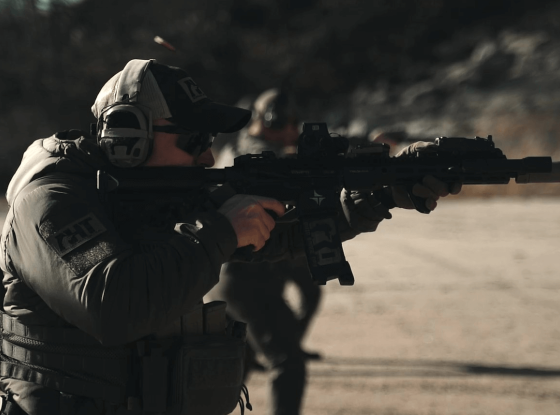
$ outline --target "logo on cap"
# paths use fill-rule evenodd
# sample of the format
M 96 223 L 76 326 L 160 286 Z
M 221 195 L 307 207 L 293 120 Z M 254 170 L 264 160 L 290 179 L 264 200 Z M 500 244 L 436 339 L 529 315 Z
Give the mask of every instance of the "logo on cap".
M 179 85 L 183 88 L 192 102 L 194 103 L 206 97 L 205 93 L 201 90 L 197 83 L 191 78 L 187 77 L 182 79 L 178 81 Z

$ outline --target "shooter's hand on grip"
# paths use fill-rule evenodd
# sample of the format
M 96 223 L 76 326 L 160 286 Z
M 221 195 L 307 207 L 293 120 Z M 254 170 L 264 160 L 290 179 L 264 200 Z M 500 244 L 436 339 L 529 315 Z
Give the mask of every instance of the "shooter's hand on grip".
M 259 251 L 270 237 L 270 233 L 275 226 L 275 221 L 270 214 L 264 210 L 269 210 L 281 217 L 285 212 L 285 206 L 277 200 L 265 197 L 246 195 L 235 195 L 226 201 L 218 210 L 221 213 L 230 221 L 236 233 L 238 242 L 237 248 L 253 245 L 255 251 Z
M 425 176 L 421 183 L 417 183 L 409 187 L 405 186 L 392 186 L 392 196 L 396 205 L 401 208 L 408 209 L 415 209 L 422 213 L 428 213 L 432 211 L 436 208 L 438 199 L 452 194 L 457 194 L 461 191 L 462 185 L 461 181 L 448 184 L 432 176 Z M 417 157 L 418 153 L 427 152 L 433 152 L 437 151 L 437 145 L 434 143 L 420 141 L 409 146 L 400 151 L 395 157 Z

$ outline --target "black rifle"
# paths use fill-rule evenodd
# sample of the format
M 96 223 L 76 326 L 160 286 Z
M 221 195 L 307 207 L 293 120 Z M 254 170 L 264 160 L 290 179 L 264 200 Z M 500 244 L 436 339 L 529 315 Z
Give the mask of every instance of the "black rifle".
M 233 166 L 222 169 L 208 169 L 201 167 L 171 167 L 119 169 L 98 173 L 98 188 L 101 194 L 121 201 L 131 200 L 137 203 L 142 196 L 155 200 L 164 195 L 183 195 L 196 190 L 229 184 L 237 193 L 271 197 L 295 208 L 295 213 L 301 226 L 309 267 L 314 281 L 320 285 L 338 277 L 340 285 L 351 285 L 355 282 L 351 269 L 345 258 L 336 223 L 341 189 L 369 192 L 385 186 L 403 185 L 410 189 L 427 175 L 431 175 L 447 183 L 461 182 L 466 185 L 477 184 L 507 184 L 511 178 L 524 183 L 541 181 L 552 169 L 551 157 L 530 157 L 509 161 L 501 150 L 495 147 L 491 137 L 481 138 L 440 137 L 436 139 L 432 151 L 418 152 L 415 157 L 389 157 L 389 145 L 376 143 L 348 150 L 348 140 L 343 137 L 329 134 L 326 123 L 306 123 L 298 141 L 298 152 L 294 157 L 278 158 L 272 151 L 236 157 Z M 429 214 L 421 198 L 412 198 L 418 211 Z M 532 180 L 530 175 L 541 174 L 540 179 Z

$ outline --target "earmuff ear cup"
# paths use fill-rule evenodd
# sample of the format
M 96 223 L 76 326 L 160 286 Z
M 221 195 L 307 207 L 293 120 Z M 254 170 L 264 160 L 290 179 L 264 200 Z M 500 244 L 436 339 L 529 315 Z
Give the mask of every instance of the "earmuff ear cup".
M 104 151 L 108 158 L 110 163 L 118 167 L 125 168 L 135 167 L 141 165 L 147 158 L 148 152 L 144 151 L 150 144 L 150 140 L 143 138 L 133 138 L 127 137 L 125 138 L 109 138 L 101 139 L 99 143 L 100 148 Z
M 113 165 L 126 168 L 135 167 L 145 162 L 150 155 L 152 144 L 152 113 L 150 109 L 137 103 L 138 97 L 143 80 L 153 60 L 132 60 L 124 68 L 118 80 L 115 103 L 104 108 L 98 116 L 97 135 L 98 145 Z
M 98 143 L 100 148 L 106 155 L 111 163 L 116 166 L 126 168 L 135 167 L 143 163 L 149 156 L 151 149 L 152 142 L 150 135 L 149 126 L 145 116 L 140 109 L 133 105 L 127 104 L 118 104 L 109 108 L 100 118 L 101 124 L 98 135 Z

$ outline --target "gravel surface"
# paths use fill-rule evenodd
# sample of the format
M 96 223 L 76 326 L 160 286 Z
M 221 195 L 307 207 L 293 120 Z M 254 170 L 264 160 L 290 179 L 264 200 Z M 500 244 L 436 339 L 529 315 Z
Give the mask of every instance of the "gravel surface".
M 331 280 L 325 288 L 325 301 L 307 342 L 307 348 L 323 352 L 326 359 L 309 365 L 309 387 L 305 402 L 304 415 L 381 414 L 403 415 L 560 414 L 560 280 L 557 269 L 560 248 L 560 198 L 536 199 L 497 198 L 481 200 L 443 200 L 435 212 L 425 217 L 415 212 L 399 211 L 374 234 L 361 236 L 345 244 L 346 255 L 354 271 L 356 283 L 353 287 L 344 287 Z M 249 380 L 249 387 L 255 415 L 266 414 L 266 374 L 256 374 Z M 288 298 L 296 304 L 297 296 L 289 289 Z

